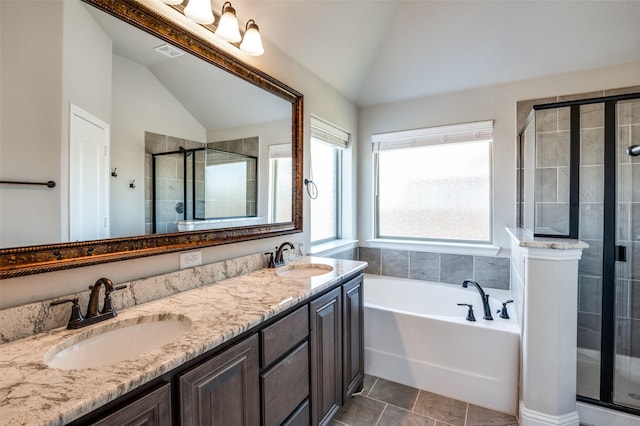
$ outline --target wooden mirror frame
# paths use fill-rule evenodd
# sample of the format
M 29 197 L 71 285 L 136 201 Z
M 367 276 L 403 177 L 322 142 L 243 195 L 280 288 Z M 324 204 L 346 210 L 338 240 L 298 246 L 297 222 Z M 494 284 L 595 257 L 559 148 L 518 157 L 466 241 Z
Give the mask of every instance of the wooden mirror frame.
M 236 59 L 192 32 L 177 25 L 168 18 L 134 0 L 81 0 L 147 32 L 232 74 L 292 103 L 292 163 L 294 168 L 292 178 L 292 222 L 279 223 L 220 229 L 147 235 L 100 240 L 0 249 L 0 279 L 29 275 L 119 261 L 174 252 L 302 232 L 302 222 L 303 122 L 303 95 L 281 82 L 257 69 Z

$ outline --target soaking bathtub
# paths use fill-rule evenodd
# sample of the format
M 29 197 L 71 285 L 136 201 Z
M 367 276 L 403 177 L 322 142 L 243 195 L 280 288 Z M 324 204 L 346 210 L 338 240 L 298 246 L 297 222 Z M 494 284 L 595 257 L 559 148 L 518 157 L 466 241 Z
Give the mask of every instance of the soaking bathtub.
M 484 320 L 481 299 L 476 289 L 453 285 L 365 274 L 364 283 L 364 321 L 365 373 L 513 415 L 517 413 L 518 397 L 520 329 L 513 304 L 508 304 L 511 320 L 501 319 L 496 311 L 502 307 L 501 302 L 511 298 L 509 291 L 484 288 L 489 295 L 494 321 Z M 456 303 L 472 303 L 477 322 L 466 321 L 467 308 Z

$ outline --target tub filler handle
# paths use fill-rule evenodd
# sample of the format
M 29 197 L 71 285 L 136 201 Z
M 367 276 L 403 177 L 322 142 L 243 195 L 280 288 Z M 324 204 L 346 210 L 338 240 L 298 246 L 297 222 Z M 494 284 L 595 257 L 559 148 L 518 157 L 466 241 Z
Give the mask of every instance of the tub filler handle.
M 500 314 L 500 318 L 506 319 L 510 319 L 510 317 L 507 310 L 507 306 L 505 306 L 509 303 L 513 303 L 513 300 L 508 300 L 502 303 L 502 309 L 500 309 L 496 312 Z
M 456 304 L 459 306 L 467 306 L 468 308 L 468 312 L 466 318 L 467 321 L 476 321 L 473 310 L 473 305 L 469 304 L 461 303 Z

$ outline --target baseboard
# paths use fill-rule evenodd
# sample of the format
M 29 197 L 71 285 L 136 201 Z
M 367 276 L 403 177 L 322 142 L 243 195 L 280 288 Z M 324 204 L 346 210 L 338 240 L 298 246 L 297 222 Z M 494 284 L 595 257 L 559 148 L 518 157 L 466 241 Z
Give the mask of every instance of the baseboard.
M 581 423 L 585 425 L 596 426 L 640 426 L 640 416 L 636 416 L 626 413 L 614 410 L 607 409 L 596 405 L 579 402 L 577 404 L 577 410 L 579 414 Z
M 550 415 L 548 414 L 526 408 L 521 400 L 520 403 L 520 426 L 580 426 L 580 419 L 577 411 L 559 416 Z

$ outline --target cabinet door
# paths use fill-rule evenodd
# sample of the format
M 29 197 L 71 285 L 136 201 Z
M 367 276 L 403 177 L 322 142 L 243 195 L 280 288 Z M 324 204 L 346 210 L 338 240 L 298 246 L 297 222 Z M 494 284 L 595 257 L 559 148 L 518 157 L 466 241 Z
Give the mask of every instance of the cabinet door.
M 361 275 L 343 285 L 343 352 L 344 356 L 343 361 L 343 389 L 344 393 L 343 397 L 345 402 L 353 393 L 361 388 L 364 376 L 364 352 L 363 329 L 363 277 Z
M 167 383 L 159 388 L 146 394 L 138 399 L 99 421 L 91 424 L 95 426 L 168 426 L 172 424 L 171 396 L 170 389 L 170 384 Z
M 260 420 L 258 349 L 258 336 L 254 335 L 200 365 L 180 377 L 180 412 L 183 425 L 202 426 L 200 425 L 249 426 L 258 425 Z
M 311 390 L 312 412 L 312 425 L 328 424 L 342 404 L 342 331 L 341 314 L 342 310 L 341 297 L 341 288 L 339 287 L 310 303 Z

